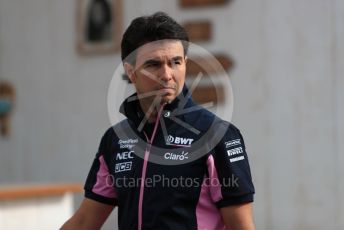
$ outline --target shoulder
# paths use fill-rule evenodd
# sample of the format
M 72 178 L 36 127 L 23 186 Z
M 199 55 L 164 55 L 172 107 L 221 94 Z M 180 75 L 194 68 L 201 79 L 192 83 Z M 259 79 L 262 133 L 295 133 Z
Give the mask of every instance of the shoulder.
M 102 150 L 109 149 L 112 145 L 113 142 L 119 139 L 118 134 L 124 130 L 126 126 L 129 126 L 128 121 L 129 120 L 125 119 L 108 128 L 103 135 L 101 139 L 100 148 L 99 146 L 100 150 Z
M 240 146 L 244 147 L 244 140 L 242 135 L 239 129 L 233 123 L 223 120 L 221 120 L 217 126 L 218 127 L 214 130 L 222 130 L 223 136 L 217 146 L 217 148 L 222 148 L 229 149 L 235 146 Z
M 121 131 L 125 128 L 129 127 L 129 123 L 128 119 L 124 119 L 119 122 L 108 128 L 105 132 L 103 136 L 103 137 L 107 138 L 111 138 L 112 136 L 112 138 L 118 136 L 117 133 Z
M 240 132 L 239 128 L 232 123 L 227 121 L 222 121 L 224 126 L 226 127 L 226 133 L 225 137 L 230 138 L 242 138 L 241 132 Z
M 220 119 L 213 113 L 201 106 L 196 104 L 193 105 L 193 106 L 186 109 L 186 111 L 188 110 L 189 112 L 184 113 L 184 118 L 187 123 L 191 125 L 198 130 L 202 131 L 206 131 L 209 130 L 212 125 Z
M 200 106 L 198 106 L 197 110 L 191 113 L 186 116 L 186 120 L 201 130 L 212 133 L 214 135 L 219 135 L 216 133 L 219 133 L 223 134 L 224 138 L 237 137 L 241 137 L 241 134 L 239 128 L 231 122 L 224 120 L 216 115 L 210 111 Z

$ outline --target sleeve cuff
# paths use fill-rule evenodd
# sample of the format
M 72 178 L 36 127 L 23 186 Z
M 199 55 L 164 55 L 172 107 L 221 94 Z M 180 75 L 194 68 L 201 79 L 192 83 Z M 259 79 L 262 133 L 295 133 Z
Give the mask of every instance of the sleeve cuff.
M 85 190 L 85 195 L 84 195 L 85 197 L 98 202 L 109 205 L 116 206 L 117 206 L 117 199 L 115 198 L 110 198 L 102 196 L 92 192 L 92 191 Z
M 228 206 L 241 204 L 253 202 L 254 201 L 253 194 L 247 194 L 245 195 L 241 195 L 241 196 L 225 198 L 217 202 L 216 203 L 217 208 L 222 208 Z

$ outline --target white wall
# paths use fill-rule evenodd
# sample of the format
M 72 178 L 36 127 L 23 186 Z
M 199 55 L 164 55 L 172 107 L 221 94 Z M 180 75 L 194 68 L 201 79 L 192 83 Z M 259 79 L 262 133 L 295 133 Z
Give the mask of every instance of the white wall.
M 242 131 L 245 137 L 257 192 L 255 206 L 255 218 L 258 229 L 344 229 L 344 201 L 343 164 L 344 108 L 342 100 L 344 96 L 344 81 L 342 77 L 344 62 L 344 2 L 339 0 L 284 0 L 235 1 L 224 7 L 195 10 L 180 10 L 176 1 L 141 1 L 126 0 L 124 6 L 125 28 L 133 17 L 163 9 L 181 22 L 188 19 L 212 19 L 215 32 L 213 42 L 201 44 L 212 53 L 222 51 L 234 57 L 237 67 L 230 73 L 235 95 L 234 122 Z M 8 140 L 0 139 L 0 183 L 36 181 L 83 181 L 95 152 L 101 135 L 110 124 L 107 115 L 106 100 L 107 88 L 115 68 L 119 63 L 119 56 L 79 57 L 74 53 L 74 34 L 75 1 L 52 1 L 34 0 L 28 1 L 0 0 L 0 78 L 10 79 L 15 85 L 18 93 L 16 109 L 13 119 L 12 137 Z
M 38 230 L 53 229 L 57 229 L 57 226 L 62 226 L 65 221 L 74 213 L 73 204 L 73 193 L 65 193 L 58 196 L 22 199 L 16 200 L 0 200 L 0 225 L 1 229 L 15 229 L 30 230 L 34 229 Z

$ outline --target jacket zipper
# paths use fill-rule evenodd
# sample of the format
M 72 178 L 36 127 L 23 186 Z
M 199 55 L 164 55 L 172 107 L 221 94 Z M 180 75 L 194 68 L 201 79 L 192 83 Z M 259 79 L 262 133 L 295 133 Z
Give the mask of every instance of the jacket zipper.
M 146 133 L 144 131 L 144 134 L 148 143 L 145 150 L 143 166 L 141 176 L 140 192 L 139 196 L 138 213 L 138 230 L 141 230 L 142 228 L 142 210 L 143 198 L 145 181 L 147 168 L 148 161 L 152 144 L 154 140 L 159 122 L 159 121 L 164 105 L 162 105 L 159 110 L 158 112 L 157 119 L 156 119 L 154 127 L 153 132 L 150 139 L 148 137 Z

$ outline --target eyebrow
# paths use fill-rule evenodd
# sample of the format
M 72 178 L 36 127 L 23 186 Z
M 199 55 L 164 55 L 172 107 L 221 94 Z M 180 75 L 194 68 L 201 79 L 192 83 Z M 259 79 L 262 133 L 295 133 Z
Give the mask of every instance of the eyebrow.
M 150 59 L 146 60 L 143 64 L 144 65 L 155 64 L 159 64 L 162 62 L 160 60 L 156 59 Z
M 144 62 L 143 65 L 154 64 L 160 64 L 162 61 L 160 59 L 156 59 L 152 58 L 153 59 L 149 59 Z M 171 59 L 174 61 L 181 60 L 184 58 L 181 56 L 176 56 Z
M 182 60 L 184 58 L 181 56 L 175 56 L 177 57 L 173 57 L 172 60 Z

